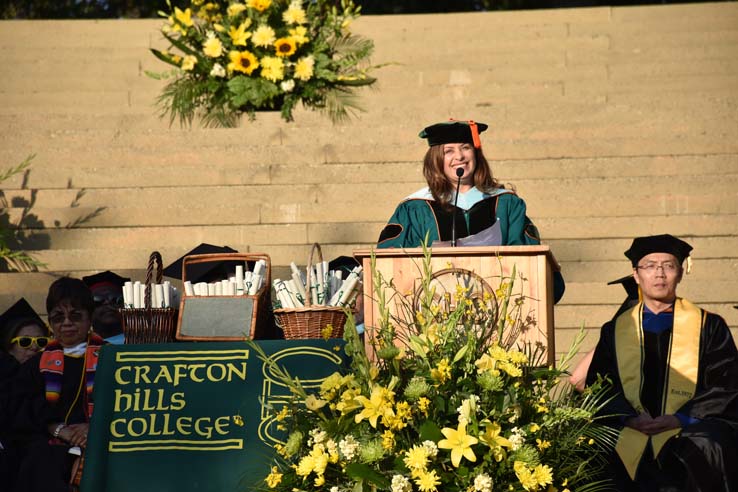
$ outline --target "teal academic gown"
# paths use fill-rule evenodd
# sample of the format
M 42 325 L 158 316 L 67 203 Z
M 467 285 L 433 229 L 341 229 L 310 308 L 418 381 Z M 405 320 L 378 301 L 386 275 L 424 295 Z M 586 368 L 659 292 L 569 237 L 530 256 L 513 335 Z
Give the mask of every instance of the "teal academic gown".
M 501 245 L 540 245 L 540 238 L 537 228 L 527 216 L 525 201 L 509 190 L 497 189 L 490 193 L 484 193 L 475 188 L 464 194 L 459 194 L 458 207 L 445 208 L 433 199 L 430 190 L 426 187 L 411 195 L 398 205 L 394 213 L 381 233 L 377 244 L 377 248 L 410 248 L 422 246 L 427 233 L 429 246 L 435 240 L 450 241 L 452 234 L 453 214 L 456 213 L 456 238 L 460 239 L 480 232 L 499 222 L 501 237 Z M 559 271 L 554 271 L 554 303 L 558 302 L 564 294 L 565 284 L 563 277 Z
M 429 245 L 435 240 L 448 241 L 452 239 L 452 229 L 453 215 L 456 214 L 456 237 L 460 239 L 478 233 L 499 222 L 503 245 L 540 245 L 539 231 L 526 215 L 526 203 L 510 190 L 498 189 L 491 193 L 482 193 L 475 188 L 465 194 L 460 194 L 458 206 L 446 209 L 433 199 L 427 187 L 405 199 L 397 208 L 380 235 L 378 243 L 378 248 L 402 248 L 421 247 L 427 233 Z

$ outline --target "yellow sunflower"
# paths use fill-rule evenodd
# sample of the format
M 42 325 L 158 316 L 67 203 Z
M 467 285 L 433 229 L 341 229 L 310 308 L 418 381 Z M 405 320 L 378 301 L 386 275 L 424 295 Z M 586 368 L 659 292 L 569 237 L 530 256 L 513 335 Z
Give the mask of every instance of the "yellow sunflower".
M 237 71 L 250 75 L 259 65 L 257 58 L 251 53 L 247 51 L 230 51 L 229 56 L 231 61 L 228 65 L 228 70 L 232 72 Z
M 282 57 L 288 57 L 295 53 L 296 49 L 296 45 L 295 41 L 291 38 L 287 37 L 288 38 L 281 38 L 276 40 L 274 44 L 277 56 Z

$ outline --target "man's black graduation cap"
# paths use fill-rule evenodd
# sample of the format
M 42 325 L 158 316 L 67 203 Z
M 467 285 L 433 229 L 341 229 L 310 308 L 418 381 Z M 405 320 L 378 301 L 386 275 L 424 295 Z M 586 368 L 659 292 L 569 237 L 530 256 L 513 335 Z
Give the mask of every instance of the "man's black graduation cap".
M 625 290 L 627 294 L 628 298 L 635 299 L 639 299 L 639 294 L 638 285 L 635 280 L 632 274 L 620 278 L 609 282 L 607 285 L 612 285 L 621 284 Z
M 92 290 L 103 285 L 109 285 L 118 288 L 122 288 L 126 282 L 132 280 L 129 278 L 125 278 L 115 273 L 108 270 L 106 271 L 91 275 L 82 277 L 83 282 Z
M 347 256 L 339 256 L 329 262 L 329 270 L 338 270 L 342 271 L 347 274 L 351 272 L 354 268 L 361 265 L 358 260 L 353 257 Z
M 475 148 L 481 148 L 481 143 L 478 135 L 487 129 L 489 125 L 482 123 L 476 123 L 473 121 L 462 121 L 452 120 L 446 122 L 438 123 L 424 128 L 419 134 L 420 137 L 428 140 L 429 146 L 439 145 L 449 143 L 468 143 L 473 144 Z
M 607 283 L 610 285 L 621 284 L 628 295 L 616 312 L 612 319 L 616 318 L 621 314 L 626 311 L 639 302 L 640 298 L 638 285 L 635 280 L 632 274 L 620 278 Z
M 24 298 L 21 298 L 3 313 L 0 316 L 0 340 L 9 340 L 11 334 L 7 333 L 7 331 L 13 322 L 21 319 L 25 319 L 36 322 L 45 329 L 47 329 L 46 325 L 41 318 Z
M 633 267 L 637 266 L 637 263 L 645 256 L 652 253 L 666 253 L 674 255 L 680 263 L 689 256 L 692 249 L 691 245 L 669 234 L 658 235 L 635 238 L 630 247 L 624 254 L 631 260 Z
M 243 261 L 215 261 L 188 265 L 186 279 L 192 283 L 201 282 L 210 282 L 224 279 L 231 275 L 235 274 L 235 265 L 244 265 Z M 182 267 L 185 256 L 205 254 L 226 253 L 237 253 L 238 251 L 227 246 L 217 246 L 205 243 L 202 243 L 163 269 L 163 276 L 182 280 Z

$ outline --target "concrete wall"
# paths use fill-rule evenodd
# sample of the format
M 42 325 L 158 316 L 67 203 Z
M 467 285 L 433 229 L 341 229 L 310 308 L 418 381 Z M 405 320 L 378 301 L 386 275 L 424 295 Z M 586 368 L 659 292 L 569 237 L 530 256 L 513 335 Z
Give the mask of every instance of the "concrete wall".
M 41 273 L 0 273 L 0 311 L 23 294 L 42 312 L 47 287 L 56 274 L 82 275 L 108 268 L 141 279 L 151 250 L 159 250 L 169 263 L 201 241 L 270 254 L 277 270 L 293 261 L 305 263 L 311 242 L 320 242 L 327 259 L 373 243 L 399 200 L 423 185 L 419 164 L 426 147 L 416 134 L 425 125 L 451 117 L 470 118 L 491 124 L 482 141 L 497 177 L 515 186 L 528 205 L 528 212 L 561 263 L 569 289 L 556 311 L 558 349 L 565 347 L 580 324 L 594 329 L 609 318 L 625 295 L 621 288 L 604 284 L 629 272 L 629 264 L 622 254 L 634 236 L 670 232 L 694 244 L 694 273 L 685 278 L 681 293 L 738 325 L 738 216 L 738 3 L 461 14 L 363 17 L 353 27 L 376 41 L 375 63 L 392 63 L 377 72 L 379 82 L 360 96 L 367 111 L 346 124 L 335 126 L 320 114 L 298 111 L 290 124 L 267 112 L 235 129 L 182 129 L 158 118 L 153 105 L 162 85 L 143 72 L 167 69 L 147 51 L 149 47 L 164 47 L 156 20 L 0 22 L 0 163 L 5 169 L 36 153 L 30 173 L 2 184 L 13 221 L 25 216 L 27 248 L 48 265 Z M 103 207 L 101 214 L 73 229 L 64 226 Z

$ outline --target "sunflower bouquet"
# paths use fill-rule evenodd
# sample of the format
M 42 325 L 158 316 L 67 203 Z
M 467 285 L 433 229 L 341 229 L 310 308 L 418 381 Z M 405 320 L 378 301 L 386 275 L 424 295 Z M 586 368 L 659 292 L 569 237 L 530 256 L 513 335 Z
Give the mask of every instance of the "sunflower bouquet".
M 360 10 L 351 0 L 245 0 L 241 2 L 218 0 L 191 0 L 188 8 L 170 7 L 170 12 L 159 12 L 166 20 L 161 32 L 171 45 L 166 51 L 151 49 L 156 58 L 176 68 L 162 73 L 149 73 L 151 77 L 170 80 L 157 100 L 163 116 L 169 115 L 171 124 L 178 117 L 181 124 L 189 124 L 198 116 L 206 126 L 236 126 L 242 113 L 252 118 L 260 110 L 280 110 L 283 118 L 290 122 L 295 107 L 299 101 L 307 108 L 325 110 L 334 122 L 344 119 L 354 110 L 360 109 L 353 90 L 357 87 L 371 84 L 376 80 L 369 76 L 368 60 L 373 50 L 373 42 L 350 33 L 349 24 L 359 16 Z
M 285 372 L 279 373 L 293 395 L 289 403 L 269 409 L 285 438 L 277 446 L 271 470 L 265 470 L 261 490 L 347 492 L 363 491 L 420 492 L 451 491 L 481 492 L 504 491 L 596 491 L 606 487 L 600 476 L 606 452 L 614 445 L 615 434 L 595 416 L 603 404 L 605 388 L 593 388 L 580 395 L 560 379 L 583 337 L 582 332 L 557 368 L 545 366 L 544 346 L 520 342 L 514 334 L 531 329 L 536 321 L 521 310 L 522 291 L 514 288 L 523 278 L 499 278 L 499 288 L 478 295 L 462 285 L 442 293 L 431 280 L 430 254 L 426 251 L 418 291 L 413 295 L 392 292 L 392 283 L 375 272 L 375 297 L 381 315 L 368 353 L 350 324 L 345 331 L 345 349 L 351 361 L 350 369 L 327 376 L 316 390 L 311 390 Z M 411 318 L 389 314 L 388 302 L 400 302 Z M 263 360 L 279 372 L 277 363 L 262 355 Z

